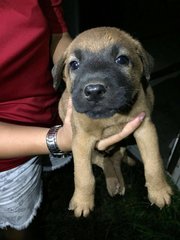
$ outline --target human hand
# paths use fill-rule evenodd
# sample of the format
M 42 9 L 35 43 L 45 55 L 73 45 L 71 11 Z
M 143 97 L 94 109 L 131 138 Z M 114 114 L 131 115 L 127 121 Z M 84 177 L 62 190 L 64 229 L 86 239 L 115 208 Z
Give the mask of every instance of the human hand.
M 65 119 L 63 125 L 59 130 L 57 134 L 57 144 L 61 150 L 61 151 L 66 152 L 71 151 L 72 145 L 72 129 L 71 125 L 72 107 L 72 101 L 70 98 L 67 105 L 67 110 Z
M 105 150 L 112 145 L 120 141 L 128 136 L 132 133 L 139 127 L 143 120 L 145 116 L 145 114 L 146 113 L 142 112 L 138 115 L 132 120 L 126 124 L 122 131 L 118 133 L 107 138 L 103 139 L 98 142 L 97 141 L 96 147 L 98 150 L 103 151 Z

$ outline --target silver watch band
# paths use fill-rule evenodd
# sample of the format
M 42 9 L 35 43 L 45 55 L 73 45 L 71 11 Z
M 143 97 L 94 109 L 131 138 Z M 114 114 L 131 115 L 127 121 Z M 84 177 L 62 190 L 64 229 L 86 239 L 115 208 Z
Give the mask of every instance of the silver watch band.
M 48 148 L 50 152 L 53 156 L 61 156 L 65 154 L 65 153 L 60 150 L 57 144 L 57 134 L 58 130 L 62 127 L 61 125 L 57 125 L 52 127 L 51 127 L 48 132 L 46 136 L 46 143 Z

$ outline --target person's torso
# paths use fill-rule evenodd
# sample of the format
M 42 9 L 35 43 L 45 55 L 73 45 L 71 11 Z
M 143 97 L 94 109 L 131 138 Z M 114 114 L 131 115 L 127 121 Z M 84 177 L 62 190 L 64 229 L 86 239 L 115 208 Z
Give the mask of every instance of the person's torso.
M 0 47 L 1 51 L 0 56 L 0 120 L 1 120 L 31 125 L 50 125 L 53 120 L 55 107 L 54 108 L 57 97 L 53 88 L 49 65 L 49 41 L 50 33 L 46 21 L 38 4 L 38 0 L 6 0 L 0 2 Z

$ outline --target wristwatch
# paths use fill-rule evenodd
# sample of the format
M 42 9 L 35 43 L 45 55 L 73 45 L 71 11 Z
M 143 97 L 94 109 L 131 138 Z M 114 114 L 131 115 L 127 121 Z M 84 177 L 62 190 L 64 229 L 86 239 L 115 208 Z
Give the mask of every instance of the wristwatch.
M 66 153 L 60 150 L 57 144 L 57 134 L 58 130 L 63 126 L 61 125 L 58 125 L 51 127 L 48 132 L 46 136 L 46 143 L 49 150 L 51 154 L 55 157 L 59 157 L 67 155 L 69 153 Z

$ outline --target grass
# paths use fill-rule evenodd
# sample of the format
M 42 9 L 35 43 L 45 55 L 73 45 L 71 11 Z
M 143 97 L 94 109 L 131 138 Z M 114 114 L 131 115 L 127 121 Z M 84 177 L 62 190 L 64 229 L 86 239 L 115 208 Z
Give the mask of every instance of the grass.
M 68 211 L 68 204 L 73 192 L 74 187 L 73 182 L 73 166 L 70 164 L 63 168 L 52 173 L 44 174 L 44 198 L 42 206 L 38 216 L 38 227 L 44 235 L 44 239 L 51 240 L 136 240 L 178 240 L 180 235 L 180 192 L 173 186 L 175 194 L 174 194 L 171 205 L 160 210 L 155 206 L 151 206 L 147 197 L 147 191 L 144 185 L 144 176 L 142 164 L 138 163 L 135 167 L 123 166 L 123 170 L 126 184 L 126 193 L 124 197 L 118 196 L 112 198 L 108 195 L 105 184 L 103 173 L 98 167 L 94 166 L 94 172 L 96 179 L 96 184 L 95 207 L 93 212 L 86 218 L 80 218 L 78 219 L 73 216 L 73 212 Z

